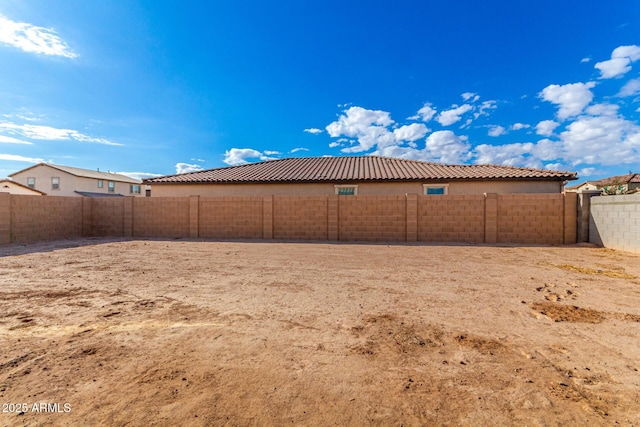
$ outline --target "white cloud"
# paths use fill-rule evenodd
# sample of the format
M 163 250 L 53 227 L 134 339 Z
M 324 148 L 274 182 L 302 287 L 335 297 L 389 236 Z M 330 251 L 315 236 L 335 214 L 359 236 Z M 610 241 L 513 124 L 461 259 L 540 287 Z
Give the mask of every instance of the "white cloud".
M 177 163 L 175 166 L 176 170 L 176 174 L 181 174 L 185 173 L 196 172 L 204 170 L 200 165 L 196 164 L 181 163 Z
M 591 61 L 591 58 L 587 57 L 583 57 L 585 58 L 582 58 L 580 62 L 583 63 L 587 63 Z
M 303 130 L 304 132 L 314 134 L 319 134 L 323 132 L 321 129 L 315 128 L 308 128 Z
M 459 163 L 468 159 L 470 146 L 467 141 L 467 137 L 455 135 L 452 131 L 446 130 L 434 132 L 427 137 L 426 144 L 426 149 L 432 159 L 444 163 Z
M 560 136 L 565 154 L 565 158 L 570 159 L 574 165 L 583 164 L 593 164 L 614 165 L 636 163 L 640 155 L 640 126 L 619 116 L 604 115 L 602 116 L 583 116 L 567 126 L 567 130 L 562 132 Z
M 35 26 L 31 24 L 12 21 L 6 17 L 0 14 L 0 42 L 9 45 L 16 47 L 26 52 L 54 56 L 60 56 L 70 58 L 75 58 L 79 56 L 70 49 L 68 45 L 56 34 L 55 30 L 48 28 Z
M 594 116 L 616 116 L 618 113 L 619 106 L 614 104 L 602 103 L 598 104 L 594 104 L 585 109 L 585 113 Z
M 489 111 L 497 108 L 497 102 L 494 100 L 486 100 L 488 101 L 483 101 L 481 104 L 474 113 L 474 119 L 477 119 L 482 116 L 487 116 L 489 115 Z
M 123 144 L 114 142 L 103 138 L 98 138 L 85 135 L 75 130 L 67 129 L 63 129 L 46 126 L 34 125 L 28 124 L 20 125 L 5 122 L 0 124 L 0 132 L 20 136 L 31 139 L 42 140 L 75 140 L 81 142 L 86 142 L 117 146 L 123 146 Z
M 627 46 L 620 46 L 613 50 L 610 60 L 599 62 L 594 65 L 594 68 L 600 70 L 601 74 L 600 78 L 604 79 L 620 77 L 632 69 L 631 68 L 630 64 L 640 59 L 640 46 L 632 45 Z
M 441 112 L 436 118 L 439 123 L 444 126 L 448 126 L 457 122 L 462 119 L 462 115 L 472 110 L 472 106 L 468 104 L 464 104 L 460 106 L 454 105 L 452 109 Z
M 408 141 L 412 142 L 422 138 L 430 131 L 424 124 L 413 123 L 411 124 L 402 126 L 396 129 L 394 129 L 393 133 L 395 137 L 398 142 L 404 141 Z
M 527 167 L 540 167 L 540 162 L 531 158 L 531 153 L 534 147 L 534 143 L 515 143 L 496 146 L 497 145 L 482 144 L 474 148 L 475 164 L 495 164 L 509 166 L 523 165 Z
M 290 153 L 294 153 L 302 151 L 311 151 L 308 148 L 300 147 L 296 148 L 295 148 L 291 150 L 290 149 Z
M 503 127 L 498 125 L 495 125 L 491 126 L 488 132 L 488 136 L 494 137 L 498 137 L 507 133 L 506 129 Z
M 267 156 L 281 155 L 283 153 L 276 151 L 271 151 L 267 150 L 262 153 Z
M 248 163 L 251 161 L 262 161 L 273 160 L 277 157 L 271 157 L 272 155 L 276 155 L 281 153 L 274 151 L 265 151 L 264 153 L 257 150 L 252 149 L 248 148 L 240 149 L 242 148 L 232 148 L 225 152 L 225 156 L 223 162 L 229 165 L 238 165 Z
M 475 102 L 479 100 L 480 98 L 480 96 L 475 93 L 467 92 L 466 92 L 461 95 L 464 101 L 467 102 Z
M 201 163 L 204 163 L 205 161 L 204 159 L 196 158 L 192 158 L 189 160 L 199 162 Z
M 433 118 L 437 111 L 438 110 L 434 109 L 430 103 L 425 103 L 423 107 L 419 109 L 416 115 L 408 118 L 408 120 L 421 120 L 425 122 L 429 121 Z
M 510 129 L 515 131 L 525 129 L 527 129 L 531 127 L 529 124 L 519 123 L 514 123 L 514 124 L 510 126 Z
M 0 143 L 20 144 L 27 145 L 32 145 L 32 143 L 27 141 L 25 141 L 11 137 L 2 135 L 0 135 Z
M 36 158 L 26 157 L 18 155 L 6 154 L 0 154 L 0 160 L 15 161 L 22 162 L 35 163 L 39 163 L 44 162 L 44 160 L 40 158 Z
M 145 172 L 116 172 L 116 173 L 127 176 L 131 178 L 136 179 L 142 181 L 143 179 L 159 177 L 163 175 Z M 178 165 L 186 165 L 188 164 L 182 163 L 178 163 L 176 166 L 176 170 L 178 170 Z M 189 166 L 193 166 L 194 165 L 187 165 Z M 181 173 L 183 172 L 179 172 L 177 173 Z
M 539 122 L 536 126 L 536 133 L 539 135 L 545 136 L 549 136 L 553 134 L 554 130 L 560 125 L 559 123 L 553 120 L 546 120 Z
M 585 177 L 592 176 L 597 173 L 597 169 L 593 167 L 586 167 L 588 168 L 583 168 L 578 171 L 578 175 L 581 177 Z
M 361 107 L 353 106 L 343 111 L 343 114 L 339 116 L 338 120 L 331 123 L 325 128 L 331 137 L 336 137 L 345 136 L 351 138 L 356 138 L 358 145 L 342 149 L 343 152 L 348 153 L 364 152 L 369 150 L 376 146 L 381 147 L 391 145 L 396 141 L 394 135 L 387 127 L 394 123 L 388 112 L 377 110 L 369 110 Z
M 617 96 L 622 97 L 634 96 L 640 94 L 640 78 L 636 78 L 638 79 L 633 79 L 628 81 L 621 89 L 617 95 Z
M 543 89 L 539 94 L 540 98 L 559 106 L 557 117 L 562 120 L 579 115 L 590 102 L 593 98 L 593 94 L 590 89 L 595 86 L 595 82 L 590 82 L 586 83 L 577 83 L 562 85 L 558 85 L 552 84 Z
M 331 142 L 329 145 L 330 148 L 335 148 L 341 146 L 342 146 L 342 144 L 338 142 Z

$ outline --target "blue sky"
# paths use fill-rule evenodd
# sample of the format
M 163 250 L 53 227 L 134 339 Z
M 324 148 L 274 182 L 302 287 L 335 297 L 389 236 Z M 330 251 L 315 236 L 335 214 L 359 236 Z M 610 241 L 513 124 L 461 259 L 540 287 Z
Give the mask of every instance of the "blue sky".
M 640 5 L 637 0 L 595 1 L 458 1 L 454 2 L 378 1 L 218 1 L 0 0 L 0 178 L 40 161 L 147 177 L 292 156 L 382 155 L 448 163 L 487 163 L 577 171 L 582 180 L 640 171 Z

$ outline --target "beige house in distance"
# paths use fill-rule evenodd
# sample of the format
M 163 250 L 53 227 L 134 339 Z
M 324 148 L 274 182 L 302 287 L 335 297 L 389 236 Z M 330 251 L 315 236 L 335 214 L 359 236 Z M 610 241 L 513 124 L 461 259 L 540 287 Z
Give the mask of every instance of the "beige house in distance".
M 28 187 L 8 179 L 0 179 L 0 192 L 12 194 L 23 195 L 46 195 L 46 193 Z
M 13 181 L 29 188 L 44 192 L 50 196 L 66 196 L 79 197 L 83 196 L 92 197 L 145 196 L 141 182 L 137 180 L 124 175 L 45 163 L 41 163 L 8 175 Z
M 288 158 L 147 179 L 143 182 L 151 186 L 151 197 L 218 196 L 314 195 L 422 194 L 427 195 L 449 194 L 454 195 L 493 193 L 561 193 L 567 181 L 577 179 L 576 173 L 491 165 L 452 165 L 377 156 Z

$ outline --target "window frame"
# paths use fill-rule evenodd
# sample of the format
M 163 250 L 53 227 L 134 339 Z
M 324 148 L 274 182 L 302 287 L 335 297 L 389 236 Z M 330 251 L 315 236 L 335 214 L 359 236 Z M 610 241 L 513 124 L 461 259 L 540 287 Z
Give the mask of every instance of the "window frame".
M 433 196 L 436 195 L 448 195 L 448 190 L 449 184 L 423 184 L 423 195 Z M 428 189 L 431 188 L 443 188 L 443 194 L 428 194 Z
M 358 185 L 334 185 L 334 187 L 335 195 L 348 196 L 357 196 L 358 194 Z M 348 188 L 353 188 L 354 191 L 353 194 L 340 194 L 340 190 L 342 189 L 346 189 Z
M 130 194 L 141 194 L 141 185 L 137 184 L 130 184 Z M 137 191 L 134 191 L 134 187 L 137 187 Z
M 35 189 L 36 185 L 36 178 L 34 177 L 27 177 L 27 186 L 32 189 Z M 31 185 L 30 180 L 33 180 L 33 182 Z
M 60 178 L 58 177 L 51 177 L 51 189 L 54 190 L 60 190 Z
M 98 179 L 97 182 L 97 188 L 101 188 L 100 189 L 104 188 L 104 180 L 100 179 Z
M 111 193 L 115 193 L 115 182 L 113 181 L 108 181 L 108 192 Z

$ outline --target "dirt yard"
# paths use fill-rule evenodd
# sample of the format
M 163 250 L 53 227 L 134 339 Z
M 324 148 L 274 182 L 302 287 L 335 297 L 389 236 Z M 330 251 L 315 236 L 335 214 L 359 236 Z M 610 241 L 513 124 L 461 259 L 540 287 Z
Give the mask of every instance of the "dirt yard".
M 623 425 L 640 425 L 640 256 L 592 247 L 517 247 L 237 242 L 213 242 L 178 240 L 86 240 L 0 248 L 0 425 L 169 425 L 470 425 Z

